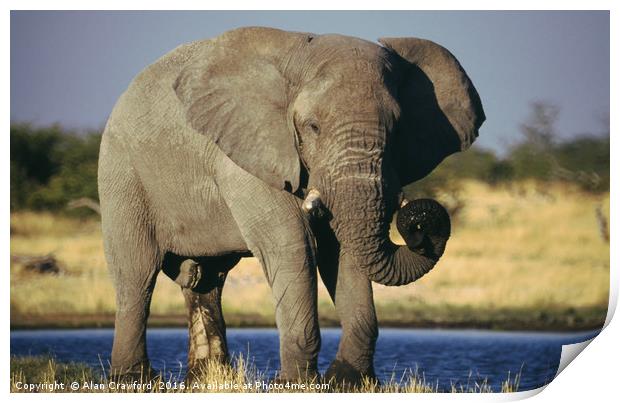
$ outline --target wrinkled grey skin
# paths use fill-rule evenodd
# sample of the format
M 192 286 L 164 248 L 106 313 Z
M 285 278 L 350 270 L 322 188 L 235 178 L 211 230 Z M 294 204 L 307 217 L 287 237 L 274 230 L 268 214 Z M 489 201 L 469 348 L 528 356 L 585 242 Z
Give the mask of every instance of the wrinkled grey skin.
M 340 35 L 317 35 L 262 28 L 245 28 L 228 32 L 216 38 L 182 45 L 141 72 L 118 101 L 105 127 L 99 159 L 99 187 L 106 258 L 116 286 L 117 309 L 112 364 L 114 373 L 132 375 L 149 369 L 145 341 L 146 322 L 157 273 L 162 270 L 181 285 L 189 313 L 190 340 L 189 369 L 208 359 L 226 360 L 227 350 L 220 300 L 226 274 L 244 255 L 259 258 L 272 291 L 280 337 L 281 379 L 315 374 L 320 343 L 317 309 L 317 268 L 335 304 L 343 331 L 337 355 L 326 375 L 357 383 L 362 375 L 374 376 L 373 357 L 378 330 L 370 281 L 391 285 L 405 285 L 421 277 L 435 265 L 445 246 L 450 227 L 436 229 L 427 246 L 412 232 L 410 246 L 395 246 L 388 238 L 389 223 L 399 204 L 402 187 L 427 175 L 446 155 L 468 148 L 485 118 L 477 92 L 454 56 L 433 42 L 412 38 L 385 38 L 378 44 Z M 310 188 L 321 194 L 322 218 L 312 218 L 301 209 L 302 201 Z M 434 217 L 433 208 L 413 202 L 417 210 L 402 217 Z

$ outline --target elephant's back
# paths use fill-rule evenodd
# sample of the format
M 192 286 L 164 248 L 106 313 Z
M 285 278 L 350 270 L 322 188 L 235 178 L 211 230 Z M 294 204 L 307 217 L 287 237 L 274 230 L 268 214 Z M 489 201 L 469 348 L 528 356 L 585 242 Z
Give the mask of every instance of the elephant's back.
M 195 171 L 199 169 L 203 174 L 214 175 L 213 166 L 208 162 L 216 160 L 219 150 L 212 142 L 191 128 L 187 123 L 184 110 L 174 91 L 174 84 L 180 72 L 193 63 L 195 59 L 205 54 L 210 45 L 209 39 L 179 46 L 144 69 L 135 77 L 115 105 L 106 125 L 103 136 L 106 142 L 117 144 L 116 149 L 125 152 L 127 157 L 138 172 L 159 172 L 178 164 L 190 164 L 200 162 L 199 166 L 187 167 Z
M 218 222 L 232 233 L 236 233 L 226 207 L 219 193 L 215 182 L 216 172 L 223 158 L 227 158 L 211 140 L 192 129 L 186 122 L 185 113 L 174 91 L 173 85 L 180 71 L 190 65 L 198 57 L 202 57 L 210 42 L 202 41 L 180 46 L 143 70 L 132 82 L 117 102 L 106 126 L 102 141 L 99 177 L 114 181 L 116 176 L 105 171 L 120 173 L 114 166 L 120 161 L 136 176 L 146 195 L 151 215 L 155 221 L 159 239 L 166 240 L 162 246 L 168 250 L 176 250 L 180 245 L 191 250 L 179 250 L 179 253 L 214 253 L 213 249 L 198 251 L 205 241 L 216 249 L 225 247 L 210 239 L 206 230 L 214 222 Z M 235 234 L 233 243 L 236 248 L 243 246 Z
M 170 123 L 184 123 L 183 112 L 174 92 L 174 83 L 180 72 L 196 60 L 200 55 L 205 54 L 210 46 L 211 40 L 204 40 L 181 45 L 163 56 L 137 74 L 117 101 L 107 122 L 104 135 L 128 137 L 140 137 L 147 130 L 157 128 L 167 129 Z

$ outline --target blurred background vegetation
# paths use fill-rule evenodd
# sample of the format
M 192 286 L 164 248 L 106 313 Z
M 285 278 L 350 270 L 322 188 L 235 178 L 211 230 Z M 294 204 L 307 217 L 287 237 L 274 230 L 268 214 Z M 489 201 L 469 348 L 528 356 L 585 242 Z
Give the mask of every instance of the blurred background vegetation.
M 67 212 L 71 214 L 91 214 L 95 212 L 84 209 L 65 210 L 70 201 L 84 197 L 98 200 L 97 189 L 97 164 L 101 134 L 97 132 L 78 133 L 65 130 L 58 126 L 36 128 L 26 124 L 12 124 L 10 131 L 10 147 L 11 169 L 10 173 L 11 199 L 11 211 L 27 209 L 39 211 L 44 210 L 58 212 Z
M 520 140 L 507 147 L 507 152 L 501 156 L 494 152 L 473 146 L 470 151 L 449 156 L 430 176 L 404 189 L 408 198 L 435 197 L 447 204 L 452 213 L 456 213 L 460 205 L 459 196 L 461 179 L 472 179 L 485 182 L 493 187 L 531 179 L 540 184 L 539 188 L 542 193 L 547 182 L 571 182 L 586 192 L 601 193 L 609 189 L 609 161 L 610 157 L 609 128 L 601 133 L 588 133 L 561 140 L 554 127 L 560 110 L 552 104 L 537 102 L 531 105 L 531 115 L 520 127 Z M 97 201 L 97 162 L 101 133 L 93 131 L 84 133 L 68 131 L 59 126 L 39 127 L 17 123 L 11 125 L 10 133 L 11 179 L 11 210 L 43 210 L 78 216 L 97 214 L 92 210 L 83 208 L 67 210 L 69 202 L 85 197 Z
M 456 195 L 459 190 L 459 179 L 471 179 L 485 182 L 492 186 L 499 186 L 530 179 L 538 182 L 540 191 L 544 193 L 544 186 L 550 182 L 568 182 L 587 192 L 600 193 L 608 191 L 610 183 L 610 146 L 609 121 L 604 121 L 606 129 L 599 133 L 585 133 L 576 135 L 569 139 L 562 138 L 556 130 L 555 125 L 560 111 L 557 106 L 543 102 L 535 102 L 531 104 L 530 117 L 519 127 L 520 137 L 514 144 L 508 145 L 505 155 L 501 156 L 492 151 L 479 148 L 475 145 L 467 152 L 455 154 L 449 157 L 428 176 L 422 180 L 405 188 L 405 194 L 411 199 L 424 196 L 433 197 L 446 192 Z

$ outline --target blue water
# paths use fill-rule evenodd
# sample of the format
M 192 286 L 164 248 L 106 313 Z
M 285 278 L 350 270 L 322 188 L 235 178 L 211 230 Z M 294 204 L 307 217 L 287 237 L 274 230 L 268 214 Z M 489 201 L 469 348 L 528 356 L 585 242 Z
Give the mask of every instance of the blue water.
M 598 332 L 560 333 L 487 331 L 472 330 L 381 329 L 375 356 L 375 367 L 378 377 L 384 381 L 395 375 L 397 381 L 406 369 L 411 369 L 424 376 L 426 382 L 438 385 L 440 390 L 449 390 L 452 385 L 465 387 L 486 380 L 496 392 L 508 376 L 521 372 L 520 390 L 534 389 L 550 382 L 556 373 L 559 363 L 562 345 L 580 342 L 594 337 Z M 113 329 L 81 329 L 77 330 L 28 330 L 11 331 L 10 342 L 12 355 L 33 355 L 50 354 L 62 362 L 76 361 L 88 363 L 95 368 L 108 367 L 113 337 Z M 236 355 L 240 353 L 252 360 L 258 370 L 272 376 L 279 366 L 279 344 L 277 331 L 273 329 L 228 329 L 227 336 L 230 353 Z M 173 376 L 184 376 L 188 341 L 187 329 L 150 329 L 147 334 L 148 353 L 153 367 L 158 370 L 164 370 Z M 322 346 L 319 358 L 319 369 L 324 372 L 335 355 L 340 335 L 340 329 L 321 329 Z

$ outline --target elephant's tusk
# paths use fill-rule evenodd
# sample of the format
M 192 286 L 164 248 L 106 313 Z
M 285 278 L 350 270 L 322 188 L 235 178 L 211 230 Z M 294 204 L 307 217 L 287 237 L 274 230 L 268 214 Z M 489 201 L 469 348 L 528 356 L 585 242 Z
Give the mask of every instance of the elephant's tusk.
M 320 199 L 321 195 L 319 191 L 315 189 L 310 189 L 302 205 L 302 210 L 307 213 L 310 213 L 319 208 L 322 203 Z

